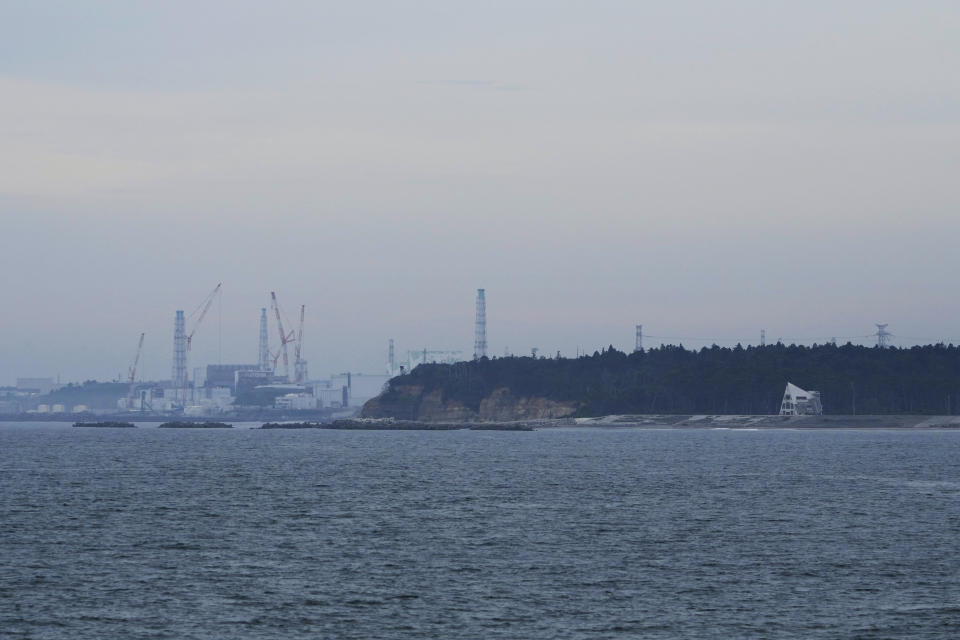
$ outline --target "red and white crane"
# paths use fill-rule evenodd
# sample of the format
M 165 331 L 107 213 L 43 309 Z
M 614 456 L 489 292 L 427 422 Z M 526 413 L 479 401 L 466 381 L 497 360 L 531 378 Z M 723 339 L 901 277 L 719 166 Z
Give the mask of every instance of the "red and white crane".
M 275 313 L 277 321 L 279 334 L 281 342 L 281 347 L 284 365 L 284 373 L 286 381 L 290 382 L 288 351 L 287 344 L 294 341 L 294 332 L 292 329 L 288 335 L 284 329 L 280 306 L 277 299 L 275 292 L 271 291 L 271 305 Z

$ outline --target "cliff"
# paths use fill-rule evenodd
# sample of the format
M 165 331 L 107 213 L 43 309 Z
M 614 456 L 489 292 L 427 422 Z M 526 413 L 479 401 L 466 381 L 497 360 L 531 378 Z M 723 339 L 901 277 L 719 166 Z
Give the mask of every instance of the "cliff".
M 365 418 L 392 418 L 425 422 L 471 422 L 476 421 L 505 422 L 521 420 L 534 420 L 565 417 L 574 413 L 577 407 L 574 402 L 560 402 L 543 397 L 514 395 L 508 388 L 499 388 L 480 400 L 479 404 L 475 409 L 465 405 L 462 401 L 451 398 L 444 398 L 442 390 L 425 391 L 422 385 L 398 385 L 364 404 L 361 415 Z

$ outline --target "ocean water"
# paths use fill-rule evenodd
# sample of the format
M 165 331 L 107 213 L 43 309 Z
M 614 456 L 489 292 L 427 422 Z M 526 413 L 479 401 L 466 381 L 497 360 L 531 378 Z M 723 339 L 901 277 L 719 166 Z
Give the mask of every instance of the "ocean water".
M 0 638 L 546 638 L 960 638 L 960 432 L 563 429 L 528 432 L 425 432 L 75 429 L 65 425 L 0 423 Z

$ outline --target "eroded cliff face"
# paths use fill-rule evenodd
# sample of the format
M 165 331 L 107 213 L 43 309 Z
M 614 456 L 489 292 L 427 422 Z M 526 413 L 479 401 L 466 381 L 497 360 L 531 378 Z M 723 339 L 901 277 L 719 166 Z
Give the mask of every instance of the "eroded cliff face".
M 425 422 L 463 422 L 477 419 L 476 413 L 461 403 L 453 400 L 443 401 L 441 391 L 438 390 L 422 395 L 419 410 L 416 419 Z
M 481 401 L 478 419 L 485 421 L 508 421 L 567 417 L 577 409 L 575 402 L 559 402 L 541 397 L 522 397 L 514 396 L 506 387 L 496 390 Z
M 390 418 L 428 422 L 458 422 L 481 421 L 503 422 L 565 417 L 577 410 L 574 402 L 559 402 L 541 397 L 521 397 L 513 395 L 507 388 L 497 389 L 481 401 L 478 412 L 455 400 L 449 399 L 444 401 L 440 389 L 425 394 L 422 386 L 409 385 L 395 387 L 366 403 L 360 416 L 371 418 Z

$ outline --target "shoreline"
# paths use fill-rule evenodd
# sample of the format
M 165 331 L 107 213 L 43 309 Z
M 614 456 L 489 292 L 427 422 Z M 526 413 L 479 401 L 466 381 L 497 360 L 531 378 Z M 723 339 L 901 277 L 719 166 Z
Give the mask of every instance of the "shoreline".
M 236 422 L 261 423 L 260 428 L 275 429 L 312 428 L 317 429 L 392 430 L 463 430 L 527 431 L 537 429 L 580 428 L 615 429 L 636 428 L 666 430 L 698 429 L 709 430 L 960 430 L 960 415 L 833 415 L 811 416 L 747 415 L 614 415 L 584 418 L 563 418 L 486 422 L 471 421 L 457 422 L 428 422 L 387 419 L 343 419 L 328 421 L 307 421 L 300 417 L 287 415 L 278 420 L 240 420 Z M 24 420 L 3 415 L 0 423 L 73 423 L 73 419 L 51 417 L 46 420 Z M 156 422 L 135 417 L 127 417 L 126 422 Z
M 944 415 L 827 415 L 813 416 L 745 415 L 685 415 L 681 416 L 651 415 L 617 415 L 592 418 L 575 418 L 570 421 L 576 426 L 637 427 L 684 429 L 688 428 L 697 429 L 787 429 L 791 430 L 814 429 L 822 430 L 839 429 L 901 429 L 905 430 L 928 429 L 960 429 L 960 416 Z

